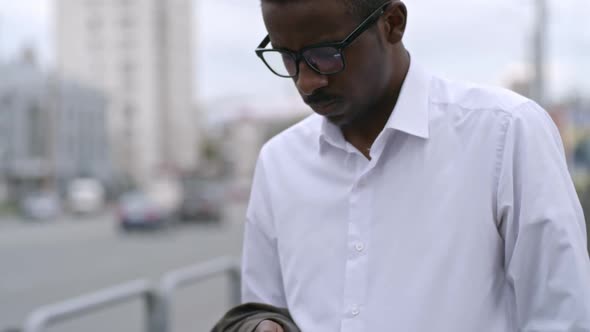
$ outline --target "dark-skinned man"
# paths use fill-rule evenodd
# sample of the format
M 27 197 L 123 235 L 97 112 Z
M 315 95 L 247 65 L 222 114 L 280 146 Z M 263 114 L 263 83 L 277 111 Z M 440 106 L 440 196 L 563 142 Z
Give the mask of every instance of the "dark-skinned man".
M 347 0 L 262 0 L 262 12 L 268 35 L 255 52 L 275 75 L 292 79 L 300 95 L 316 113 L 270 140 L 262 149 L 257 164 L 247 216 L 243 256 L 243 300 L 287 308 L 295 323 L 304 332 L 402 331 L 407 332 L 590 331 L 590 265 L 587 252 L 584 217 L 567 168 L 559 134 L 547 113 L 532 101 L 505 90 L 449 81 L 429 74 L 412 59 L 402 42 L 408 18 L 407 8 L 401 1 Z M 256 332 L 283 331 L 281 325 L 267 319 L 257 326 Z

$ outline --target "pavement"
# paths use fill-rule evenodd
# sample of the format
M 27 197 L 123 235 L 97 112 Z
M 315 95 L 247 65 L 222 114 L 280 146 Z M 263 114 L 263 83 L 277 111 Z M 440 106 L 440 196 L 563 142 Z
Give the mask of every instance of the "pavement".
M 0 331 L 21 326 L 29 313 L 40 306 L 57 302 L 139 278 L 147 278 L 152 281 L 157 281 L 168 271 L 223 256 L 239 257 L 241 248 L 242 220 L 224 220 L 219 223 L 188 224 L 176 225 L 164 230 L 127 233 L 120 230 L 112 214 L 106 214 L 84 220 L 66 217 L 50 222 L 34 222 L 5 218 L 0 219 Z M 192 331 L 207 331 L 212 325 L 228 308 L 229 289 L 225 278 L 214 278 L 178 291 L 174 300 L 172 319 L 175 332 Z M 60 325 L 55 331 L 69 332 L 142 331 L 144 325 L 143 304 L 138 300 L 82 317 Z M 232 219 L 243 214 L 243 206 L 231 208 Z

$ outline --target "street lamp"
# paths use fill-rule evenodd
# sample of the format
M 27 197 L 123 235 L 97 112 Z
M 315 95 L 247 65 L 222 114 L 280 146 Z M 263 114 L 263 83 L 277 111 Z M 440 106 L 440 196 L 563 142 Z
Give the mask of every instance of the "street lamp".
M 548 25 L 548 7 L 547 0 L 535 0 L 535 19 L 532 49 L 533 57 L 533 66 L 534 72 L 531 95 L 532 99 L 542 105 L 547 102 L 546 93 L 546 57 L 547 47 Z

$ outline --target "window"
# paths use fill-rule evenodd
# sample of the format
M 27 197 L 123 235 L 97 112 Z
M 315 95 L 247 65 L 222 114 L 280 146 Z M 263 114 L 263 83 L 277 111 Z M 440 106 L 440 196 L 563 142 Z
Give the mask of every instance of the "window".
M 97 15 L 92 15 L 87 21 L 86 23 L 87 29 L 90 33 L 94 33 L 102 28 L 104 23 L 102 19 Z
M 135 79 L 133 75 L 129 74 L 128 75 L 124 75 L 122 78 L 122 87 L 125 92 L 130 93 L 134 91 L 135 89 Z
M 122 16 L 119 21 L 119 24 L 122 29 L 129 29 L 133 28 L 135 24 L 135 20 L 131 17 L 132 16 L 128 14 L 123 16 Z
M 135 81 L 136 69 L 134 64 L 130 61 L 124 61 L 121 65 L 121 73 L 120 77 L 121 87 L 125 92 L 129 92 L 134 91 L 136 79 Z
M 129 7 L 133 5 L 134 5 L 135 1 L 133 0 L 118 0 L 119 4 L 123 7 Z
M 42 111 L 38 104 L 34 104 L 29 107 L 28 112 L 28 121 L 29 137 L 28 152 L 31 157 L 43 157 L 45 150 L 46 138 L 45 140 L 44 134 L 50 134 L 46 127 L 47 122 L 43 118 Z
M 134 105 L 128 104 L 123 109 L 125 119 L 127 122 L 131 122 L 133 119 L 135 115 L 135 107 L 132 106 Z
M 10 94 L 5 94 L 0 97 L 0 104 L 2 107 L 3 108 L 7 108 L 11 106 L 13 101 L 13 96 Z
M 124 76 L 125 75 L 133 74 L 135 70 L 135 66 L 133 62 L 130 60 L 125 60 L 121 62 L 121 72 Z

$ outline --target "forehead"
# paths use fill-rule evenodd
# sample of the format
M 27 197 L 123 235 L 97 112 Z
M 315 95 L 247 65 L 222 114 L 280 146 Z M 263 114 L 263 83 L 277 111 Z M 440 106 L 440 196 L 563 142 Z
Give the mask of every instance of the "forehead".
M 295 50 L 311 45 L 323 42 L 339 41 L 349 34 L 358 22 L 350 12 L 342 0 L 298 0 L 290 1 L 262 1 L 262 8 L 263 19 L 273 46 Z

